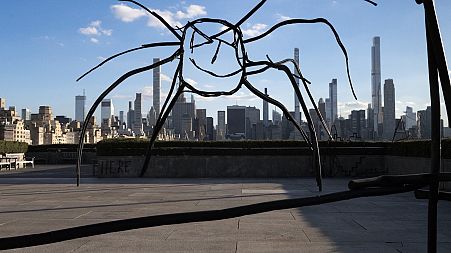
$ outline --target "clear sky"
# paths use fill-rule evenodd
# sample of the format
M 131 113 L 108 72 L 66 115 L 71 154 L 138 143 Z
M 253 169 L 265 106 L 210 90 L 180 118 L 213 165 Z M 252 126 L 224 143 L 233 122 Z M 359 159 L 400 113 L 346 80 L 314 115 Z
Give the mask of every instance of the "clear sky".
M 53 0 L 16 0 L 2 2 L 0 13 L 1 32 L 0 53 L 0 97 L 7 97 L 7 106 L 14 105 L 19 109 L 29 108 L 36 113 L 39 105 L 51 105 L 56 115 L 74 116 L 75 95 L 79 95 L 86 90 L 88 108 L 103 90 L 121 75 L 129 70 L 150 64 L 155 57 L 164 58 L 174 52 L 175 48 L 146 49 L 116 59 L 77 83 L 76 78 L 106 57 L 118 52 L 147 43 L 166 41 L 177 41 L 175 37 L 136 6 L 111 0 L 94 1 L 90 0 L 65 1 Z M 413 107 L 415 111 L 424 109 L 429 103 L 423 10 L 414 0 L 379 0 L 377 8 L 362 0 L 269 0 L 261 9 L 241 26 L 245 37 L 254 37 L 283 19 L 325 17 L 336 27 L 349 54 L 351 73 L 358 98 L 357 102 L 353 99 L 346 77 L 344 58 L 331 33 L 324 25 L 314 24 L 286 26 L 261 40 L 245 45 L 251 60 L 265 60 L 267 55 L 274 61 L 293 57 L 293 48 L 300 48 L 301 67 L 306 78 L 312 82 L 311 88 L 316 100 L 328 97 L 328 84 L 332 78 L 338 78 L 338 92 L 339 114 L 346 118 L 351 109 L 365 109 L 371 100 L 370 55 L 373 36 L 381 36 L 382 80 L 394 78 L 396 93 L 396 112 L 398 117 L 407 105 Z M 199 0 L 188 1 L 172 0 L 141 0 L 144 5 L 161 13 L 172 25 L 184 25 L 187 21 L 206 16 L 224 19 L 235 23 L 260 1 L 254 0 L 231 0 L 227 1 Z M 129 100 L 134 100 L 135 92 L 142 92 L 144 97 L 143 106 L 144 113 L 149 110 L 152 103 L 152 72 L 145 72 L 126 81 L 111 94 L 116 111 L 127 110 Z M 251 77 L 250 81 L 262 91 L 267 86 L 270 96 L 279 100 L 292 111 L 294 102 L 293 92 L 286 77 L 280 71 L 269 71 L 263 74 Z M 232 97 L 208 99 L 196 97 L 197 108 L 207 108 L 207 115 L 215 117 L 218 110 L 226 110 L 226 106 L 236 104 L 262 108 L 262 102 L 244 88 Z M 451 52 L 451 0 L 435 0 L 446 52 Z M 198 88 L 222 90 L 235 84 L 209 80 L 201 73 L 187 70 L 185 77 L 193 80 Z M 169 82 L 178 61 L 162 66 L 162 100 L 169 87 Z M 225 55 L 220 64 L 225 67 L 230 67 L 230 59 Z

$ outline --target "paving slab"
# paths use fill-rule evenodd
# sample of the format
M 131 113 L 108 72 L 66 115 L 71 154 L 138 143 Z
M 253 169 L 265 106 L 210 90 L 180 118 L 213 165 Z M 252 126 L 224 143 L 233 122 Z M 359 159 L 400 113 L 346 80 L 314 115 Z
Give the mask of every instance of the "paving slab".
M 426 252 L 427 230 L 427 201 L 415 199 L 412 192 L 387 196 L 363 198 L 315 206 L 275 211 L 216 221 L 181 224 L 139 229 L 95 236 L 40 246 L 20 249 L 11 252 Z M 68 165 L 47 167 L 39 165 L 30 172 L 0 174 L 0 237 L 46 232 L 52 230 L 116 220 L 162 214 L 222 209 L 268 201 L 319 195 L 313 178 L 285 179 L 176 179 L 128 178 L 114 179 L 82 178 L 82 185 L 76 188 L 74 179 L 68 176 L 74 168 Z M 451 252 L 451 203 L 442 201 L 439 205 L 438 216 L 438 252 Z M 324 179 L 324 193 L 346 190 L 349 179 Z

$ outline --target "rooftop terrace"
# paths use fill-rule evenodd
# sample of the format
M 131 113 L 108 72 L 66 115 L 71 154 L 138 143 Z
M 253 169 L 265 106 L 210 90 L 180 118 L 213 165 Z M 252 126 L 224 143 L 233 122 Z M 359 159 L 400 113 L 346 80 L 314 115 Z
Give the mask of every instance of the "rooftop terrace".
M 90 237 L 35 247 L 20 249 L 19 252 L 426 252 L 427 232 L 427 201 L 415 199 L 412 192 L 381 197 L 363 198 L 309 207 L 276 211 L 224 220 L 147 228 Z M 2 171 L 0 175 L 0 237 L 6 237 L 47 231 L 113 220 L 169 213 L 219 209 L 273 200 L 318 195 L 314 178 L 286 179 L 147 179 L 102 179 L 90 177 L 91 167 L 85 166 L 81 186 L 77 189 L 73 175 L 73 165 L 39 165 L 34 168 L 10 172 Z M 451 252 L 451 202 L 439 202 L 438 252 Z M 324 193 L 346 190 L 348 178 L 335 179 L 325 179 Z

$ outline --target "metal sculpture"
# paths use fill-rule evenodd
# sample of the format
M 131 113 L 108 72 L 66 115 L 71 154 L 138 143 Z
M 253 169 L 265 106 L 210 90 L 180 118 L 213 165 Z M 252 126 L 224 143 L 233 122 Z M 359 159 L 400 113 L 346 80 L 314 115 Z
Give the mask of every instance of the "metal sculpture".
M 119 53 L 108 58 L 81 76 L 78 81 L 110 60 L 127 53 L 145 48 L 171 46 L 178 47 L 171 56 L 148 66 L 133 70 L 122 76 L 105 90 L 97 99 L 88 112 L 80 134 L 77 166 L 76 169 L 78 186 L 80 181 L 80 169 L 84 139 L 89 120 L 102 100 L 115 88 L 130 76 L 155 68 L 178 58 L 179 62 L 167 97 L 159 115 L 151 136 L 140 177 L 144 175 L 149 166 L 153 146 L 161 129 L 180 95 L 185 92 L 190 92 L 205 97 L 214 97 L 232 95 L 244 86 L 257 96 L 280 108 L 288 120 L 292 122 L 309 146 L 313 153 L 313 164 L 317 185 L 320 191 L 322 190 L 321 164 L 316 130 L 308 109 L 295 78 L 299 78 L 318 116 L 330 139 L 332 139 L 329 129 L 315 103 L 308 86 L 309 82 L 302 74 L 300 68 L 294 60 L 290 59 L 274 62 L 267 55 L 267 60 L 261 61 L 251 61 L 246 51 L 246 44 L 251 43 L 263 38 L 279 28 L 291 24 L 301 24 L 322 23 L 329 27 L 333 33 L 337 42 L 345 57 L 347 74 L 353 95 L 357 100 L 352 84 L 349 68 L 347 52 L 335 28 L 325 18 L 307 19 L 291 19 L 280 22 L 261 35 L 244 40 L 240 27 L 248 19 L 259 9 L 263 6 L 266 0 L 262 0 L 242 18 L 235 25 L 223 19 L 203 18 L 188 22 L 184 27 L 173 28 L 160 15 L 134 0 L 119 0 L 132 3 L 142 8 L 157 19 L 179 40 L 175 42 L 164 42 L 148 44 Z M 192 55 L 197 48 L 213 45 L 213 43 L 218 43 L 215 52 L 211 59 L 211 65 L 215 64 L 222 45 L 232 47 L 237 66 L 237 70 L 224 74 L 219 74 L 198 65 L 194 59 L 190 57 L 190 62 L 196 69 L 213 77 L 224 78 L 235 76 L 241 77 L 238 83 L 233 89 L 226 91 L 205 91 L 195 87 L 184 80 L 184 59 L 189 51 Z M 270 69 L 274 69 L 284 72 L 291 84 L 300 103 L 308 124 L 310 138 L 281 102 L 267 96 L 252 85 L 246 77 L 261 73 Z M 216 24 L 222 25 L 222 31 L 212 35 L 208 35 L 198 27 L 203 23 Z M 286 63 L 294 64 L 295 73 L 292 74 Z M 204 42 L 196 43 L 197 36 L 201 38 Z M 228 41 L 224 38 L 228 35 L 232 37 L 232 41 Z M 376 4 L 372 1 L 364 0 L 370 3 Z
M 449 123 L 451 123 L 451 87 L 448 70 L 435 11 L 433 0 L 415 0 L 419 4 L 423 4 L 425 13 L 426 32 L 430 87 L 432 114 L 431 173 L 390 176 L 382 176 L 350 181 L 348 185 L 349 190 L 311 197 L 280 200 L 217 210 L 159 215 L 120 220 L 94 224 L 47 232 L 6 238 L 0 238 L 0 249 L 7 249 L 20 248 L 41 245 L 97 235 L 134 229 L 193 222 L 219 220 L 277 210 L 317 205 L 362 197 L 378 196 L 415 191 L 415 197 L 419 199 L 428 199 L 428 253 L 437 253 L 437 200 L 451 200 L 451 193 L 439 191 L 439 182 L 451 181 L 451 173 L 441 173 L 440 118 L 440 103 L 439 90 L 441 86 L 447 110 Z M 159 19 L 176 37 L 183 41 L 187 29 L 191 29 L 206 39 L 208 44 L 215 40 L 233 47 L 239 53 L 237 44 L 241 46 L 241 56 L 236 58 L 241 61 L 241 68 L 230 75 L 242 74 L 241 81 L 235 89 L 227 92 L 204 92 L 196 89 L 184 81 L 181 74 L 182 64 L 178 65 L 171 88 L 170 95 L 174 90 L 177 76 L 182 82 L 175 94 L 175 98 L 187 89 L 191 92 L 204 96 L 216 96 L 230 94 L 244 85 L 257 95 L 266 98 L 246 80 L 243 76 L 260 73 L 269 68 L 283 70 L 293 84 L 294 76 L 284 64 L 290 60 L 275 63 L 270 60 L 258 62 L 248 61 L 244 48 L 244 44 L 265 36 L 280 26 L 293 23 L 325 23 L 333 30 L 337 40 L 342 47 L 339 38 L 332 26 L 324 19 L 308 20 L 294 20 L 280 23 L 272 28 L 267 33 L 244 41 L 240 36 L 235 37 L 232 43 L 220 40 L 219 35 L 231 31 L 236 35 L 240 35 L 239 26 L 267 1 L 263 0 L 242 19 L 235 26 L 223 20 L 213 19 L 200 19 L 188 24 L 183 28 L 172 29 L 161 17 Z M 88 114 L 88 120 L 96 107 L 107 94 L 128 77 L 166 63 L 183 54 L 183 46 L 171 56 L 157 63 L 128 72 L 111 85 L 96 101 Z M 217 22 L 225 25 L 227 29 L 213 36 L 208 36 L 195 28 L 198 22 Z M 140 49 L 159 46 L 181 46 L 180 42 L 165 42 L 145 45 L 118 54 L 109 58 L 90 71 L 88 73 L 117 56 Z M 170 104 L 163 114 L 168 114 L 175 100 L 167 98 L 163 108 Z M 319 161 L 316 139 L 312 139 L 310 144 Z M 78 165 L 78 170 L 81 160 L 81 152 L 84 144 L 81 136 Z M 257 70 L 247 72 L 246 68 L 252 66 L 262 67 Z M 195 44 L 191 39 L 191 50 L 205 44 Z M 318 187 L 321 186 L 321 174 L 317 174 Z M 269 101 L 281 108 L 285 108 L 275 100 Z M 300 79 L 307 83 L 296 66 Z M 301 101 L 300 91 L 294 87 Z M 429 190 L 421 190 L 425 186 L 429 186 Z M 209 72 L 193 63 L 202 71 Z M 131 0 L 123 0 L 130 2 L 143 6 Z M 159 16 L 147 9 L 153 16 Z M 211 61 L 215 62 L 216 52 Z M 176 31 L 183 31 L 182 36 Z M 363 0 L 373 4 L 371 0 Z M 309 141 L 304 132 L 304 138 Z M 346 51 L 342 48 L 346 58 Z M 142 174 L 146 170 L 144 166 Z M 77 179 L 79 184 L 79 173 Z M 161 115 L 159 119 L 161 125 Z

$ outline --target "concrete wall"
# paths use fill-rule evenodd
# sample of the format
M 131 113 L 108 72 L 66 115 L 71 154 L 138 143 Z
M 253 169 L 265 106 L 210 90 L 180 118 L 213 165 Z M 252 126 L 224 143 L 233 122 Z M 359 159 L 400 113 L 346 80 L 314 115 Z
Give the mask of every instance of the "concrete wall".
M 311 157 L 305 156 L 278 156 L 274 157 L 270 156 L 159 156 L 151 158 L 150 166 L 145 175 L 147 177 L 189 177 L 193 178 L 204 177 L 304 177 L 313 175 Z M 98 161 L 95 169 L 95 175 L 99 177 L 135 177 L 139 175 L 141 170 L 144 159 L 143 157 L 124 156 L 124 157 L 104 157 L 98 157 Z
M 58 151 L 54 152 L 27 152 L 26 155 L 28 157 L 35 157 L 35 164 L 75 164 L 77 160 L 77 152 L 67 152 L 63 151 L 59 152 Z M 84 152 L 83 155 L 82 160 L 84 164 L 92 164 L 96 163 L 96 152 Z
M 187 178 L 241 177 L 257 178 L 274 177 L 309 177 L 314 176 L 311 156 L 270 156 L 266 155 L 256 156 L 192 156 L 182 155 L 180 156 L 158 156 L 152 157 L 149 168 L 144 177 L 164 178 L 162 177 Z M 386 174 L 399 174 L 426 173 L 430 171 L 430 158 L 375 155 L 322 155 L 322 169 L 325 177 L 368 177 Z M 135 177 L 139 176 L 145 157 L 129 156 L 99 156 L 94 169 L 96 177 Z M 443 159 L 442 166 L 444 171 L 451 172 L 451 159 Z M 451 188 L 451 183 L 442 183 L 442 187 Z
M 146 177 L 301 177 L 314 176 L 312 165 L 312 158 L 308 156 L 265 156 L 157 156 L 152 158 Z M 322 168 L 325 177 L 365 177 L 386 174 L 398 174 L 421 173 L 429 171 L 429 158 L 374 155 L 336 155 L 332 156 L 324 155 L 322 159 Z M 95 170 L 97 177 L 134 177 L 139 175 L 145 157 L 127 156 L 120 157 L 114 156 L 102 156 L 97 158 L 97 164 Z M 451 161 L 445 159 L 443 165 L 449 170 Z

